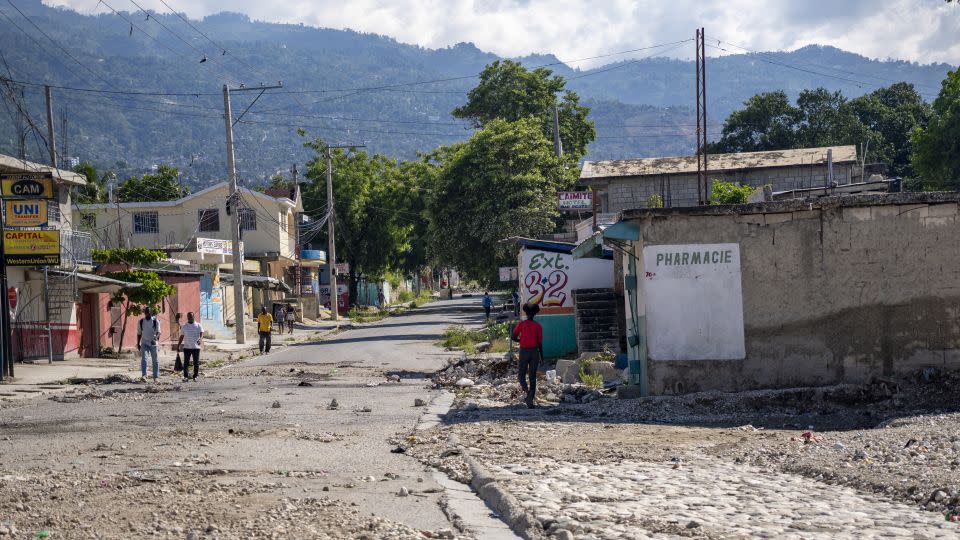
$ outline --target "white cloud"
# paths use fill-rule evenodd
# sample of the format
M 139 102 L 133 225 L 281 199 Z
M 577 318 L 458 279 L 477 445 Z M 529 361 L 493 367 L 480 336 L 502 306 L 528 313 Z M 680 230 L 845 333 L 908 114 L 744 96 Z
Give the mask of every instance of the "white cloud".
M 808 0 L 800 3 L 769 0 L 656 0 L 352 0 L 346 3 L 341 0 L 165 0 L 194 18 L 222 11 L 242 12 L 257 20 L 305 24 L 320 27 L 343 28 L 392 36 L 400 41 L 432 48 L 445 47 L 461 42 L 472 42 L 482 49 L 506 56 L 521 56 L 533 53 L 552 53 L 565 61 L 693 37 L 695 27 L 706 27 L 708 41 L 720 39 L 753 49 L 788 50 L 812 43 L 831 45 L 875 58 L 896 58 L 924 63 L 937 62 L 960 63 L 960 5 L 934 0 Z M 66 6 L 88 14 L 97 11 L 98 0 L 44 0 L 48 4 Z M 584 68 L 623 58 L 645 56 L 648 52 L 581 63 Z M 137 0 L 141 5 L 162 12 L 168 11 L 159 0 Z M 127 0 L 112 0 L 108 3 L 119 10 L 136 10 Z M 691 57 L 692 45 L 669 52 L 670 56 Z M 98 12 L 108 11 L 101 5 Z

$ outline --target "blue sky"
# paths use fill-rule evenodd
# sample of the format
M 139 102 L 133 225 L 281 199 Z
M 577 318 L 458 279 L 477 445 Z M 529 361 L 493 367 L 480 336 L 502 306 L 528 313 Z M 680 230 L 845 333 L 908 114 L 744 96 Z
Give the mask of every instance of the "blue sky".
M 566 61 L 693 37 L 695 27 L 705 26 L 709 43 L 719 40 L 761 50 L 790 50 L 814 43 L 831 45 L 873 58 L 894 58 L 926 63 L 935 62 L 960 63 L 960 1 L 948 5 L 942 0 L 674 0 L 644 1 L 616 0 L 594 1 L 568 0 L 265 0 L 166 0 L 167 4 L 195 18 L 225 10 L 242 12 L 258 20 L 306 24 L 313 26 L 350 29 L 387 35 L 400 41 L 432 48 L 445 47 L 461 42 L 472 42 L 482 49 L 506 56 L 520 56 L 535 53 L 552 53 Z M 94 0 L 43 0 L 47 4 L 69 7 L 88 14 L 107 11 Z M 591 67 L 621 59 L 647 55 L 643 52 L 578 63 L 579 67 Z M 160 0 L 137 0 L 143 6 L 162 12 L 168 11 Z M 128 0 L 111 0 L 110 5 L 119 10 L 137 10 Z M 690 58 L 693 47 L 685 46 L 667 53 L 671 56 Z M 723 54 L 710 48 L 708 54 Z

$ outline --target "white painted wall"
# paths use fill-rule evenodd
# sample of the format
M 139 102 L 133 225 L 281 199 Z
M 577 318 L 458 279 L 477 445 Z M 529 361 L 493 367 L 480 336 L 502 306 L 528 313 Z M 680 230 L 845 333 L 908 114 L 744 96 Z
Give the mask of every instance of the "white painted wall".
M 648 342 L 648 356 L 653 360 L 722 360 L 743 359 L 745 355 L 742 288 L 739 244 L 721 244 L 655 245 L 643 247 L 643 275 L 639 277 L 641 284 L 641 300 L 645 305 Z
M 573 291 L 578 289 L 595 288 L 613 288 L 613 260 L 593 258 L 574 259 L 574 255 L 529 249 L 522 249 L 519 257 L 520 287 L 521 300 L 525 303 L 534 300 L 547 314 L 549 308 L 573 308 Z

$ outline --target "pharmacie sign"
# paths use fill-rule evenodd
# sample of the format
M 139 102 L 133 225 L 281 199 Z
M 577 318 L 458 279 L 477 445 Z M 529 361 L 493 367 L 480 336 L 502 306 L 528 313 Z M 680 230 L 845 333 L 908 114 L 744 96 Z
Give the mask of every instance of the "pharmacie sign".
M 24 231 L 4 231 L 4 247 L 3 254 L 8 266 L 56 266 L 60 264 L 60 230 L 38 230 Z
M 38 227 L 46 225 L 47 221 L 47 201 L 43 200 L 7 200 L 5 203 L 5 225 L 11 227 Z
M 0 176 L 0 187 L 2 187 L 2 196 L 6 198 L 45 199 L 50 199 L 54 197 L 54 192 L 53 179 L 51 175 L 37 174 L 6 174 Z
M 559 210 L 592 210 L 593 204 L 593 191 L 580 191 L 578 192 L 557 192 Z

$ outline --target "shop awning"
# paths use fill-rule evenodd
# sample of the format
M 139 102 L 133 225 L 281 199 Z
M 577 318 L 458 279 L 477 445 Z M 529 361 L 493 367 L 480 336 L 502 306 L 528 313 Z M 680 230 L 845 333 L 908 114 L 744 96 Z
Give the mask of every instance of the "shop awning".
M 584 240 L 573 249 L 573 255 L 575 259 L 593 257 L 600 257 L 605 256 L 605 251 L 603 247 L 605 240 L 622 241 L 637 241 L 640 237 L 640 229 L 638 224 L 634 222 L 620 221 L 597 232 Z
M 244 285 L 256 288 L 279 291 L 286 292 L 292 292 L 291 288 L 283 282 L 274 278 L 265 276 L 259 276 L 243 275 Z M 220 273 L 220 278 L 222 282 L 233 283 L 233 274 Z
M 110 278 L 105 276 L 76 272 L 76 277 L 77 291 L 84 293 L 114 293 L 125 287 L 137 287 L 142 284 L 135 282 L 127 282 Z M 57 270 L 48 270 L 48 275 L 60 279 L 73 276 L 73 272 L 68 272 Z M 42 279 L 42 271 L 31 270 L 30 275 L 32 279 Z

